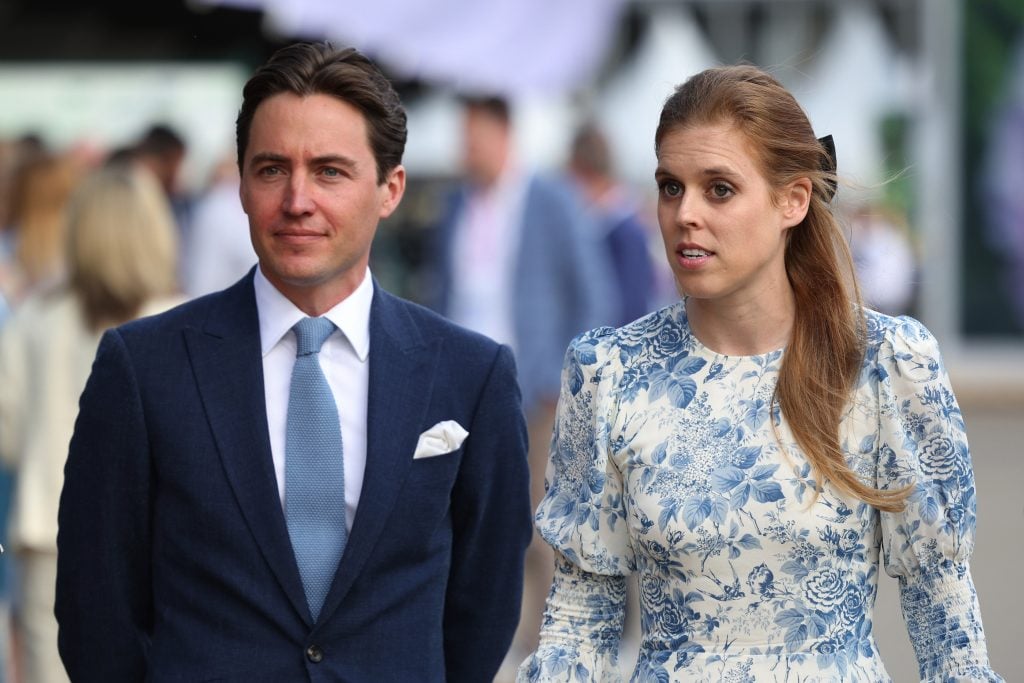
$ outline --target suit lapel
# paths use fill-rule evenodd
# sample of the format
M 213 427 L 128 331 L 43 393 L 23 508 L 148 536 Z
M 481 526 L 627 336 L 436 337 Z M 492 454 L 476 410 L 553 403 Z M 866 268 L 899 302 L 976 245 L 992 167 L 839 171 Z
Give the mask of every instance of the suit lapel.
M 214 438 L 227 476 L 249 528 L 269 566 L 297 611 L 308 622 L 310 617 L 281 507 L 272 461 L 267 423 L 258 317 L 251 270 L 249 275 L 221 295 L 203 330 L 185 329 L 186 341 L 195 377 Z
M 408 471 L 430 399 L 438 346 L 423 339 L 406 309 L 407 304 L 385 292 L 375 285 L 370 324 L 369 384 L 367 422 L 367 459 L 363 485 L 352 530 L 330 592 L 321 611 L 320 621 L 328 619 L 351 587 L 377 542 Z

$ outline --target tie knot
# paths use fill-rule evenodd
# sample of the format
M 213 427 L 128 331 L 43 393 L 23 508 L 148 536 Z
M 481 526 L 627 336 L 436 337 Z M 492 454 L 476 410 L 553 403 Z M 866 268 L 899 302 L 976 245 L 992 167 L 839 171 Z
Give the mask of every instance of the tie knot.
M 321 317 L 306 317 L 301 320 L 292 328 L 296 335 L 297 341 L 297 356 L 301 356 L 318 353 L 325 341 L 335 329 L 335 325 L 328 319 Z

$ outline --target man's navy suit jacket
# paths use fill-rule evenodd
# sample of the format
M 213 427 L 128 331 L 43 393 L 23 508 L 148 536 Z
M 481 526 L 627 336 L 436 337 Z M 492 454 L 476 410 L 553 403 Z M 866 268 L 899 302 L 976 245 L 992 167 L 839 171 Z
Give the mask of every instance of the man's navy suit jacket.
M 60 653 L 73 681 L 349 681 L 491 681 L 509 645 L 519 617 L 524 553 L 531 534 L 525 430 L 512 355 L 507 348 L 457 327 L 426 310 L 376 289 L 371 309 L 366 473 L 350 538 L 317 623 L 311 621 L 282 510 L 269 447 L 257 311 L 251 273 L 230 289 L 187 303 L 164 314 L 125 325 L 104 334 L 81 404 L 67 463 L 59 517 L 57 613 Z M 470 434 L 454 453 L 413 460 L 419 435 L 442 420 L 456 420 Z

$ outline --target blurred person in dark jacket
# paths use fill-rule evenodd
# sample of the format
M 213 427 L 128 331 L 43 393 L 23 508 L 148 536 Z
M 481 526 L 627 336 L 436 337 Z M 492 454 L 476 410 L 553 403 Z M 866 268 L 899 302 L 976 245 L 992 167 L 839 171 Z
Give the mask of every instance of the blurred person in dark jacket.
M 176 232 L 167 202 L 155 178 L 146 171 L 122 166 L 98 171 L 84 181 L 69 204 L 66 247 L 67 276 L 65 285 L 28 297 L 0 334 L 0 456 L 17 474 L 9 531 L 10 547 L 17 559 L 19 583 L 14 601 L 19 653 L 25 683 L 52 683 L 66 679 L 57 650 L 57 624 L 53 614 L 57 555 L 57 511 L 68 444 L 78 409 L 78 399 L 88 376 L 102 331 L 139 315 L 157 312 L 175 302 L 177 251 Z
M 160 123 L 151 126 L 144 134 L 132 150 L 133 158 L 150 170 L 158 180 L 169 198 L 177 195 L 179 191 L 179 174 L 187 152 L 187 148 L 184 138 L 169 125 Z
M 650 237 L 656 233 L 642 218 L 638 202 L 615 177 L 611 148 L 606 135 L 594 122 L 588 122 L 578 129 L 572 141 L 568 169 L 571 176 L 581 188 L 613 268 L 617 284 L 619 309 L 614 319 L 609 322 L 612 326 L 622 326 L 648 313 L 652 309 L 655 286 L 655 272 L 650 250 Z
M 124 151 L 133 162 L 141 165 L 152 173 L 159 181 L 167 197 L 178 230 L 181 243 L 185 249 L 191 235 L 192 216 L 194 208 L 194 199 L 189 190 L 181 184 L 181 173 L 187 156 L 188 148 L 185 138 L 172 126 L 167 123 L 159 122 L 151 125 L 131 147 Z

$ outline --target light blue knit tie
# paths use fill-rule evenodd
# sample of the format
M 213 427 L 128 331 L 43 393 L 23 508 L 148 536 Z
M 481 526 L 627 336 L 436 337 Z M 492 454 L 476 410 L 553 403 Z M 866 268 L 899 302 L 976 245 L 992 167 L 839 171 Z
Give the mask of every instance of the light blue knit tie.
M 286 427 L 285 506 L 287 525 L 312 618 L 316 621 L 332 581 L 347 540 L 344 486 L 343 447 L 337 406 L 318 360 L 320 348 L 336 327 L 328 319 L 306 317 L 294 326 L 297 342 L 297 354 L 291 381 Z

